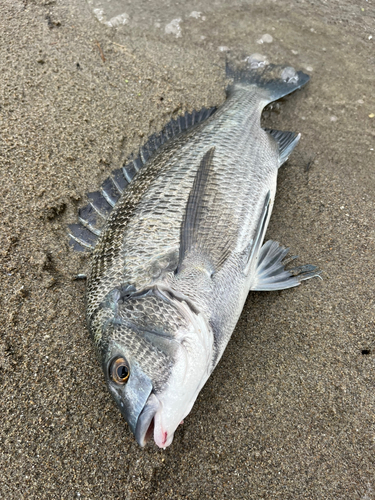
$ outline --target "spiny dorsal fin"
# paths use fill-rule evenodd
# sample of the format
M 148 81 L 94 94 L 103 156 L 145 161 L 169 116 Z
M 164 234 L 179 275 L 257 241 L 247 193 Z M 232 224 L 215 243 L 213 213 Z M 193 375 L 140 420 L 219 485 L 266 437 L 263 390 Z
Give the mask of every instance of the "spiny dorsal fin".
M 218 191 L 215 181 L 215 175 L 213 163 L 215 148 L 211 147 L 204 155 L 199 166 L 187 203 L 185 215 L 181 228 L 180 249 L 179 262 L 176 274 L 189 267 L 204 270 L 211 275 L 219 270 L 229 255 L 232 244 L 232 238 L 229 232 L 222 231 L 222 226 L 227 224 L 228 214 L 223 212 L 224 204 L 220 202 Z M 223 237 L 224 233 L 228 237 Z
M 279 147 L 279 166 L 286 162 L 289 156 L 299 142 L 301 135 L 294 132 L 274 130 L 265 128 L 267 129 L 263 129 L 270 134 L 277 142 Z
M 208 109 L 203 108 L 199 111 L 188 112 L 174 120 L 170 121 L 161 132 L 150 136 L 147 142 L 140 148 L 138 157 L 134 158 L 132 157 L 128 158 L 127 163 L 120 169 L 115 170 L 111 174 L 103 183 L 100 190 L 92 193 L 88 193 L 89 204 L 79 209 L 79 224 L 73 224 L 69 225 L 70 244 L 74 250 L 79 251 L 92 250 L 109 215 L 115 205 L 126 187 L 132 180 L 138 171 L 161 146 L 171 139 L 182 133 L 195 125 L 204 121 L 208 118 L 216 111 L 216 106 Z

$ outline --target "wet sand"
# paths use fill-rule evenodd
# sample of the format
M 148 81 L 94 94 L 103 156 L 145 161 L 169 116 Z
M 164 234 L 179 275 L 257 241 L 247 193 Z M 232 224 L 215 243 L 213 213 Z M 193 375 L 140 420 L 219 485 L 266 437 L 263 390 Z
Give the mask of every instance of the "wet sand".
M 99 23 L 84 2 L 44 0 L 6 1 L 0 5 L 0 88 L 1 242 L 0 377 L 1 399 L 0 426 L 0 497 L 6 499 L 181 499 L 375 499 L 375 315 L 374 311 L 375 75 L 375 9 L 372 2 L 271 2 L 238 2 L 230 9 L 223 2 L 185 2 L 181 9 L 181 38 L 164 32 L 163 2 L 138 3 L 137 20 L 126 25 L 114 30 Z M 264 124 L 273 128 L 302 132 L 302 141 L 280 173 L 278 192 L 268 234 L 300 256 L 299 262 L 321 266 L 323 281 L 314 279 L 295 289 L 272 293 L 251 293 L 225 354 L 169 448 L 163 452 L 151 444 L 140 450 L 107 392 L 85 323 L 84 284 L 71 278 L 87 269 L 90 260 L 69 250 L 65 226 L 75 220 L 77 207 L 85 203 L 85 193 L 98 189 L 100 183 L 151 135 L 178 113 L 220 104 L 225 98 L 225 54 L 219 46 L 248 55 L 258 51 L 274 62 L 286 62 L 311 74 L 310 85 L 264 112 Z M 256 43 L 263 34 L 272 34 L 272 43 Z M 165 16 L 179 11 L 179 5 L 168 4 Z M 204 18 L 188 17 L 189 9 L 203 12 Z M 153 15 L 161 11 L 160 26 L 155 26 Z

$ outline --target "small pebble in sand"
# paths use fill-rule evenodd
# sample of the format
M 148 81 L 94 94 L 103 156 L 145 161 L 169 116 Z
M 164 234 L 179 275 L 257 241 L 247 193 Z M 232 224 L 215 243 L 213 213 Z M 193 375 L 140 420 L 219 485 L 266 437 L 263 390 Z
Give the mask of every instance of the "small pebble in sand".
M 111 18 L 110 20 L 104 23 L 105 24 L 110 27 L 116 27 L 124 25 L 128 23 L 129 21 L 129 16 L 127 13 L 123 13 L 119 15 Z
M 230 48 L 226 46 L 219 46 L 218 49 L 220 52 L 226 52 L 230 50 Z
M 181 37 L 181 31 L 180 22 L 183 20 L 180 18 L 175 18 L 177 19 L 173 19 L 170 23 L 165 26 L 165 33 L 168 34 L 173 34 L 177 37 L 175 38 Z
M 336 122 L 337 121 L 337 117 L 335 116 L 331 116 L 330 119 L 331 122 Z
M 280 76 L 281 76 L 282 80 L 283 80 L 286 82 L 292 83 L 296 83 L 298 80 L 298 74 L 294 68 L 289 66 L 284 68 Z
M 247 57 L 246 57 L 244 61 L 246 61 L 252 68 L 256 68 L 265 66 L 269 64 L 269 61 L 268 61 L 266 56 L 263 55 L 258 53 L 254 53 Z
M 99 22 L 103 22 L 105 18 L 104 17 L 104 10 L 100 8 L 95 8 L 97 9 L 93 9 L 93 13 L 98 20 Z
M 193 17 L 193 18 L 197 19 L 201 17 L 201 12 L 196 11 L 192 11 L 189 15 L 189 17 Z
M 375 116 L 375 114 L 374 113 L 370 113 L 368 116 L 370 117 L 368 118 L 374 118 Z
M 257 43 L 260 44 L 267 43 L 271 43 L 273 42 L 273 38 L 272 35 L 268 34 L 263 34 L 261 38 L 257 40 Z

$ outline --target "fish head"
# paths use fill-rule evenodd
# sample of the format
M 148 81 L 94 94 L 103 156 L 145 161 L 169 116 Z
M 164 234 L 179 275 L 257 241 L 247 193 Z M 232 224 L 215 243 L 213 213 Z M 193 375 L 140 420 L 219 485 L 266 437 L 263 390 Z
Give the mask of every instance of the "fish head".
M 103 326 L 102 362 L 109 390 L 140 446 L 144 446 L 152 436 L 157 446 L 164 449 L 172 443 L 175 431 L 184 418 L 189 414 L 200 391 L 212 371 L 213 349 L 214 344 L 212 331 L 203 317 L 191 304 L 169 293 L 160 291 L 155 287 L 144 292 L 134 294 L 124 300 L 118 299 L 114 318 Z

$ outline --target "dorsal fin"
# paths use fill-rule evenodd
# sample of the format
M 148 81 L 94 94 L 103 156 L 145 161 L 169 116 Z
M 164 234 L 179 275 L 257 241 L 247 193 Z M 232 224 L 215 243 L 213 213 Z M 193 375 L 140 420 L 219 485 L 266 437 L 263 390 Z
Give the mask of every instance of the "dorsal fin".
M 265 128 L 267 129 L 263 129 L 270 134 L 277 141 L 279 148 L 279 166 L 286 162 L 289 156 L 299 142 L 301 135 L 294 132 L 274 130 Z
M 216 111 L 216 107 L 211 108 L 203 108 L 199 111 L 187 112 L 182 116 L 170 121 L 160 133 L 154 134 L 148 138 L 147 142 L 140 148 L 138 157 L 129 157 L 122 168 L 114 171 L 111 174 L 102 184 L 100 191 L 93 192 L 88 194 L 89 204 L 79 209 L 79 224 L 72 224 L 68 226 L 70 239 L 69 244 L 77 251 L 92 250 L 110 213 L 126 187 L 132 180 L 135 175 L 163 144 L 187 130 L 209 118 Z

